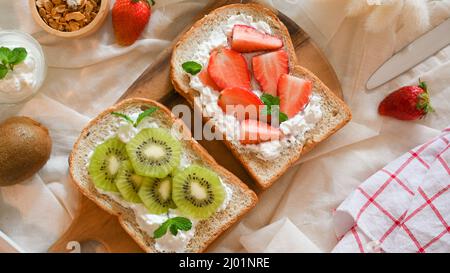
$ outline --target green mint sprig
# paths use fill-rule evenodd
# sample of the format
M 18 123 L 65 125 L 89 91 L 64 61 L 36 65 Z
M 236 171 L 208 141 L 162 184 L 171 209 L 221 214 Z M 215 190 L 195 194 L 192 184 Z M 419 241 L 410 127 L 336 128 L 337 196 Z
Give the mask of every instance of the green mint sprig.
M 168 229 L 170 231 L 172 235 L 176 236 L 177 235 L 179 230 L 186 231 L 190 230 L 192 227 L 192 223 L 188 218 L 182 217 L 173 217 L 175 218 L 170 218 L 163 223 L 162 223 L 160 227 L 154 231 L 153 238 L 156 239 L 160 238 L 166 234 Z
M 142 112 L 135 121 L 125 114 L 116 112 L 112 112 L 111 114 L 122 118 L 129 123 L 135 127 L 137 127 L 142 121 L 142 120 L 151 115 L 158 110 L 158 107 L 150 106 L 149 107 L 149 108 Z
M 273 108 L 271 107 L 275 106 L 279 107 L 280 103 L 280 98 L 276 96 L 273 96 L 269 94 L 265 93 L 260 97 L 262 101 L 265 105 L 261 112 L 262 115 L 270 115 L 274 113 L 275 112 Z M 279 112 L 279 121 L 280 123 L 285 121 L 288 120 L 288 116 L 285 113 Z
M 197 74 L 202 70 L 202 65 L 196 62 L 192 61 L 189 61 L 182 64 L 182 66 L 183 70 L 188 73 L 195 76 Z
M 13 71 L 14 70 L 14 66 L 19 64 L 23 62 L 26 58 L 28 54 L 25 48 L 22 47 L 11 49 L 4 47 L 0 47 L 0 79 L 1 79 L 5 78 L 9 71 Z

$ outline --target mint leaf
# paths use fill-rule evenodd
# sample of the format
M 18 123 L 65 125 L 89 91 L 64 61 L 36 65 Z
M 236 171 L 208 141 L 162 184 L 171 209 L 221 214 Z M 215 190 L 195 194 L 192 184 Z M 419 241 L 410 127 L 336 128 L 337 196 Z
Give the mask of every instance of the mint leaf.
M 280 100 L 279 97 L 273 96 L 269 94 L 265 93 L 261 96 L 261 101 L 262 99 L 263 103 L 269 106 L 275 105 L 279 105 L 280 104 Z
M 202 65 L 196 62 L 192 61 L 189 61 L 182 64 L 182 69 L 183 67 L 184 71 L 192 75 L 195 75 L 199 73 L 202 69 Z
M 149 106 L 149 109 L 146 110 L 141 113 L 136 120 L 136 122 L 131 119 L 128 115 L 116 112 L 112 112 L 111 114 L 122 118 L 135 127 L 137 127 L 142 120 L 152 114 L 157 110 L 158 110 L 158 107 Z
M 156 239 L 163 237 L 167 232 L 167 230 L 170 225 L 170 219 L 167 220 L 167 221 L 162 224 L 159 228 L 154 231 L 153 238 Z
M 177 235 L 179 230 L 187 231 L 191 229 L 192 227 L 192 223 L 188 218 L 182 217 L 175 217 L 167 220 L 157 229 L 155 230 L 153 235 L 154 239 L 156 239 L 160 238 L 166 234 L 168 229 L 170 230 L 171 234 L 175 236 Z
M 188 218 L 182 217 L 174 217 L 176 218 L 171 218 L 176 225 L 179 231 L 180 230 L 187 231 L 191 229 L 192 227 L 192 223 Z
M 261 115 L 270 115 L 276 112 L 272 109 L 273 106 L 279 106 L 280 104 L 280 99 L 279 97 L 270 95 L 270 94 L 265 93 L 260 97 L 265 106 L 261 111 Z M 280 123 L 285 121 L 288 120 L 288 116 L 285 113 L 279 112 L 279 107 L 278 107 L 279 117 L 279 121 Z
M 280 112 L 279 115 L 279 122 L 281 123 L 288 120 L 288 116 L 284 113 Z
M 15 48 L 12 50 L 9 62 L 10 64 L 15 65 L 19 64 L 25 60 L 28 54 L 26 50 L 27 49 L 20 47 L 22 48 Z
M 8 68 L 3 64 L 0 64 L 0 79 L 1 79 L 5 78 L 8 72 Z
M 138 126 L 143 119 L 149 116 L 154 113 L 154 112 L 158 110 L 158 107 L 151 106 L 151 107 L 140 114 L 137 119 L 134 125 L 136 127 Z
M 111 114 L 122 118 L 133 125 L 134 127 L 134 121 L 127 115 L 120 113 L 116 112 L 112 112 Z
M 171 227 L 169 228 L 172 235 L 176 236 L 178 233 L 178 229 L 176 225 L 173 224 L 169 226 Z
M 9 56 L 11 51 L 10 49 L 5 47 L 1 47 L 0 50 L 0 62 L 1 62 L 5 65 L 9 63 Z
M 15 49 L 11 50 L 8 48 L 4 47 L 0 47 L 0 61 L 1 65 L 0 70 L 0 79 L 2 79 L 6 76 L 9 71 L 9 70 L 13 71 L 15 65 L 19 64 L 24 61 L 27 56 L 27 52 L 25 48 L 13 48 Z

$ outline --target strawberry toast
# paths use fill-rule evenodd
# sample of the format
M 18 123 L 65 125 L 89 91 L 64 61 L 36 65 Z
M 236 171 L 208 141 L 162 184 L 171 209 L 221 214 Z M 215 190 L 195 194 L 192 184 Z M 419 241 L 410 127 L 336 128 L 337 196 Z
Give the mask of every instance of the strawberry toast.
M 174 48 L 171 63 L 171 80 L 176 90 L 194 107 L 198 107 L 207 121 L 211 121 L 224 136 L 224 142 L 263 189 L 267 188 L 304 154 L 349 122 L 351 115 L 349 108 L 337 97 L 314 75 L 306 69 L 298 65 L 293 45 L 287 29 L 271 10 L 255 4 L 234 4 L 217 9 L 197 22 L 180 40 Z

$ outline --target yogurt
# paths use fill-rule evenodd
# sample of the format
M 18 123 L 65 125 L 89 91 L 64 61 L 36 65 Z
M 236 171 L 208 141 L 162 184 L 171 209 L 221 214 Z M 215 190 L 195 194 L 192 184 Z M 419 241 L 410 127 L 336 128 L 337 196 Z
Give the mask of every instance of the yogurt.
M 27 50 L 27 57 L 22 63 L 15 65 L 13 71 L 9 71 L 5 78 L 0 79 L 0 104 L 11 104 L 20 102 L 30 97 L 37 92 L 45 79 L 46 71 L 46 65 L 43 52 L 37 41 L 27 34 L 14 31 L 0 31 L 0 47 L 5 47 L 11 49 L 22 47 Z
M 285 136 L 280 140 L 276 140 L 244 146 L 262 160 L 273 160 L 280 156 L 281 152 L 284 148 L 304 142 L 304 137 L 305 133 L 314 128 L 317 123 L 322 119 L 321 102 L 321 97 L 315 94 L 313 94 L 307 107 L 296 115 L 288 120 L 280 124 L 280 129 Z M 226 115 L 218 105 L 218 100 L 220 93 L 203 84 L 198 75 L 190 77 L 190 87 L 198 91 L 200 95 L 195 98 L 195 103 L 201 107 L 203 111 L 214 123 L 219 130 L 226 135 L 229 140 L 237 146 L 239 142 L 240 132 L 240 122 L 233 115 Z M 209 60 L 211 51 L 216 48 L 222 46 L 226 46 L 234 25 L 238 24 L 250 26 L 268 34 L 272 34 L 270 26 L 266 23 L 262 21 L 256 21 L 249 15 L 240 14 L 231 16 L 226 24 L 217 31 L 212 32 L 209 38 L 200 44 L 194 55 L 192 60 L 202 64 L 203 67 L 207 67 Z M 262 94 L 252 77 L 253 92 L 259 97 Z M 247 60 L 251 60 L 252 54 L 244 54 Z
M 98 192 L 107 196 L 122 206 L 133 210 L 135 217 L 140 229 L 147 233 L 149 236 L 153 236 L 154 231 L 163 223 L 170 218 L 180 216 L 185 217 L 190 219 L 192 223 L 192 228 L 188 231 L 179 230 L 177 235 L 175 236 L 168 232 L 163 236 L 155 240 L 155 248 L 161 252 L 185 252 L 187 246 L 195 234 L 196 225 L 199 224 L 197 220 L 189 218 L 176 209 L 170 209 L 168 213 L 159 215 L 150 213 L 142 204 L 137 204 L 125 201 L 119 193 L 107 192 L 97 188 Z M 148 128 L 156 128 L 160 127 L 157 120 L 151 117 L 146 117 L 136 128 L 128 122 L 124 120 L 120 121 L 119 125 L 116 129 L 112 128 L 108 138 L 118 136 L 124 143 L 128 142 L 142 130 Z M 220 177 L 220 180 L 225 190 L 226 194 L 224 201 L 218 209 L 219 212 L 225 210 L 230 202 L 233 194 L 232 189 L 224 183 Z M 183 151 L 180 162 L 180 168 L 184 168 L 192 164 L 192 159 Z M 135 120 L 140 113 L 134 113 L 129 115 L 131 119 Z M 180 140 L 181 136 L 173 133 L 174 136 Z M 88 156 L 91 157 L 93 153 Z

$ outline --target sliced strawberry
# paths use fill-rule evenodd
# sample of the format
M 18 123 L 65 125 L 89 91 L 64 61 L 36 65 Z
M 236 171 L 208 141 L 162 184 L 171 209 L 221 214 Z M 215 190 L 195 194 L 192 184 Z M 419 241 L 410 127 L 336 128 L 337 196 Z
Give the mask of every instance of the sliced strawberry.
M 241 120 L 248 119 L 258 119 L 259 114 L 262 108 L 263 103 L 259 97 L 249 90 L 239 87 L 231 87 L 223 90 L 220 95 L 218 100 L 218 104 L 224 112 L 228 114 L 235 115 L 237 119 Z
M 242 121 L 241 126 L 241 133 L 240 142 L 243 144 L 256 144 L 260 143 L 274 140 L 278 140 L 282 137 L 282 133 L 280 129 L 271 126 L 266 123 L 260 121 L 254 120 L 248 120 Z
M 243 55 L 237 52 L 230 49 L 224 48 L 220 48 L 215 50 L 211 53 L 210 60 L 208 68 L 208 72 L 210 76 L 220 89 L 221 90 L 230 87 L 242 87 L 247 89 L 251 89 L 250 75 L 248 69 L 247 62 Z
M 312 82 L 308 80 L 301 79 L 297 77 L 285 74 L 280 77 L 278 85 L 278 95 L 280 98 L 280 111 L 288 115 L 289 118 L 295 116 L 298 112 L 302 111 L 309 101 L 312 93 Z
M 202 83 L 207 86 L 213 89 L 214 90 L 220 91 L 220 89 L 213 80 L 210 76 L 207 69 L 203 69 L 199 74 L 199 78 Z
M 260 85 L 263 92 L 270 94 L 277 97 L 277 87 L 280 76 L 288 73 L 288 54 L 283 50 L 279 50 L 277 51 L 268 53 L 256 56 L 252 59 L 253 70 L 255 78 Z
M 282 40 L 274 36 L 267 34 L 256 29 L 252 27 L 244 25 L 236 25 L 233 27 L 231 45 L 233 50 L 240 52 L 246 53 L 250 52 L 270 50 L 275 50 L 280 49 L 283 45 Z

